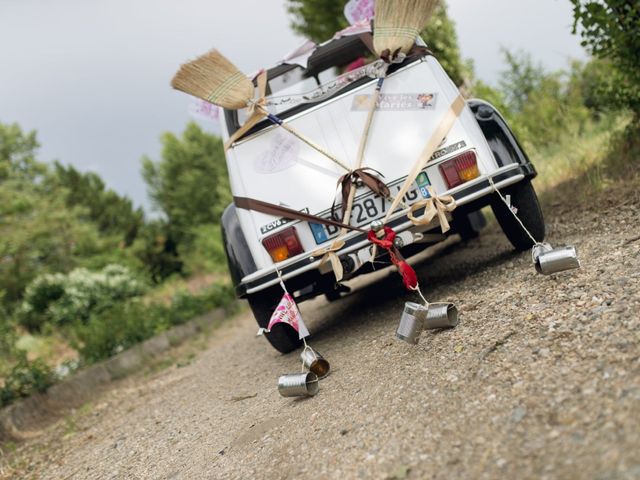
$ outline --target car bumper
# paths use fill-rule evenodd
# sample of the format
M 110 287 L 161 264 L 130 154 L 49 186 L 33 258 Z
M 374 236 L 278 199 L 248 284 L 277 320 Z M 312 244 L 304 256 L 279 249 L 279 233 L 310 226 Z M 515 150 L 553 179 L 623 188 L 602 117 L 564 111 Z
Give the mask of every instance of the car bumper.
M 489 175 L 484 175 L 476 179 L 447 192 L 455 198 L 458 208 L 470 207 L 479 208 L 489 203 L 493 189 L 492 183 L 498 188 L 503 188 L 536 175 L 532 165 L 528 164 L 510 164 L 496 170 Z M 287 261 L 281 263 L 279 269 L 282 275 L 283 280 L 291 280 L 304 275 L 307 279 L 301 283 L 300 288 L 305 287 L 311 272 L 320 275 L 319 270 L 321 259 L 313 256 L 311 251 Z M 270 267 L 255 272 L 243 278 L 236 288 L 236 293 L 240 298 L 270 287 L 277 284 L 279 280 L 275 267 Z M 345 238 L 345 245 L 340 251 L 340 257 L 360 250 L 369 244 L 365 233 L 349 233 Z M 388 223 L 397 232 L 402 232 L 414 226 L 406 217 L 406 210 L 394 215 Z

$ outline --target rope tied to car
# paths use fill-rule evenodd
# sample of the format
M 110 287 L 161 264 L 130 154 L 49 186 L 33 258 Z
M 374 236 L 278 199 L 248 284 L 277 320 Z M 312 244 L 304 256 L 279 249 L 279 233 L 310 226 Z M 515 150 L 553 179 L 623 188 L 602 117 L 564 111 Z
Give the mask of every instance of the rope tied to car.
M 386 224 L 395 211 L 403 202 L 403 198 L 407 193 L 415 181 L 420 172 L 425 168 L 437 147 L 441 144 L 462 112 L 466 103 L 465 99 L 462 95 L 458 95 L 444 114 L 437 127 L 433 132 L 419 156 L 416 160 L 411 170 L 396 195 L 382 222 Z M 372 254 L 372 261 L 375 259 L 376 253 L 375 245 Z
M 297 220 L 326 225 L 337 226 L 343 229 L 367 233 L 368 240 L 375 246 L 379 246 L 388 251 L 392 263 L 397 266 L 407 290 L 415 290 L 418 284 L 417 276 L 413 268 L 407 263 L 394 243 L 397 234 L 391 227 L 385 226 L 380 230 L 371 229 L 367 231 L 361 228 L 341 223 L 337 221 L 298 211 L 285 207 L 254 199 L 242 197 L 234 197 L 234 203 L 239 208 L 252 210 L 271 215 L 276 215 L 293 220 Z M 312 252 L 312 256 L 322 255 L 321 264 L 327 261 L 331 262 L 335 274 L 342 278 L 343 268 L 337 253 L 346 243 L 342 238 L 338 237 L 328 246 Z
M 534 237 L 526 227 L 522 221 L 518 216 L 510 202 L 507 200 L 494 183 L 493 178 L 489 176 L 488 179 L 493 191 L 498 195 L 502 202 L 503 202 L 524 231 L 533 243 L 533 246 L 544 245 L 534 238 Z
M 258 99 L 253 99 L 248 101 L 247 112 L 249 116 L 243 125 L 231 135 L 224 145 L 225 150 L 229 149 L 232 144 L 252 129 L 257 124 L 265 118 L 277 125 L 283 128 L 303 142 L 329 159 L 347 171 L 351 171 L 350 167 L 332 154 L 316 143 L 287 124 L 280 118 L 270 113 L 267 109 L 266 104 L 267 70 L 262 70 L 256 78 L 256 82 L 258 91 Z
M 435 190 L 432 186 L 427 186 L 426 188 L 430 196 L 429 198 L 421 200 L 411 205 L 407 217 L 415 226 L 430 224 L 433 219 L 437 216 L 438 217 L 442 233 L 447 232 L 450 228 L 446 213 L 451 212 L 456 208 L 456 202 L 454 196 L 448 195 L 438 196 Z M 420 216 L 415 216 L 415 213 L 424 207 L 424 213 Z

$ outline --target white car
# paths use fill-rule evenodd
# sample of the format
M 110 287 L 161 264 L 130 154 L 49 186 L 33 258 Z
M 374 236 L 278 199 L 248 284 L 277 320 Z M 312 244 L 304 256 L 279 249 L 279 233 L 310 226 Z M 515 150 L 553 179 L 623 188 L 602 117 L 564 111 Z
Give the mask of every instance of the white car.
M 537 173 L 500 113 L 488 102 L 470 99 L 444 140 L 404 198 L 408 205 L 429 196 L 425 187 L 432 186 L 438 195 L 453 195 L 458 206 L 451 215 L 451 233 L 466 239 L 476 236 L 485 223 L 480 209 L 490 204 L 506 236 L 517 250 L 532 248 L 532 242 L 496 194 L 494 187 L 508 196 L 519 217 L 537 240 L 543 241 L 545 230 L 542 212 L 530 181 Z M 231 205 L 222 214 L 223 234 L 229 266 L 238 297 L 247 299 L 259 325 L 265 328 L 282 295 L 275 263 L 297 303 L 324 293 L 331 300 L 349 289 L 337 282 L 329 263 L 320 264 L 320 257 L 312 252 L 330 244 L 339 233 L 338 228 L 277 217 Z M 301 134 L 307 136 L 351 166 L 355 159 L 367 115 L 366 100 L 374 91 L 377 80 L 368 74 L 372 67 L 362 66 L 336 78 L 336 73 L 367 55 L 367 47 L 357 35 L 324 42 L 310 57 L 307 66 L 281 64 L 268 70 L 267 98 L 270 111 Z M 337 192 L 337 181 L 346 171 L 281 127 L 265 119 L 232 144 L 226 155 L 233 196 L 257 199 L 330 219 L 332 203 L 340 211 L 340 196 Z M 426 54 L 391 65 L 369 137 L 364 164 L 380 173 L 393 194 L 399 189 L 439 121 L 460 92 L 433 55 Z M 407 210 L 397 210 L 388 223 L 401 237 L 401 252 L 407 257 L 443 239 L 437 219 L 429 225 L 415 226 L 407 219 Z M 345 280 L 371 272 L 370 246 L 365 233 L 351 231 L 345 237 L 346 244 L 339 252 Z M 350 224 L 367 228 L 372 221 L 384 217 L 390 202 L 363 186 L 358 187 Z M 266 337 L 277 350 L 288 353 L 301 345 L 296 331 L 277 327 Z M 225 110 L 221 124 L 225 141 L 240 127 L 246 115 L 243 111 Z

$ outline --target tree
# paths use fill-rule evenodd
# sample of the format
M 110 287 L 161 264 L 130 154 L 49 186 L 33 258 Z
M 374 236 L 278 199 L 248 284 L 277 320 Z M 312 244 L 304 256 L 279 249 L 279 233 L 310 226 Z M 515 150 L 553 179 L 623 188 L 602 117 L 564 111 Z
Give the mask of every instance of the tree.
M 35 131 L 24 133 L 17 124 L 4 125 L 0 123 L 0 182 L 12 178 L 18 178 L 32 181 L 41 176 L 46 170 L 46 166 L 36 160 L 36 154 L 39 144 L 37 140 Z
M 183 263 L 178 254 L 177 245 L 170 228 L 164 220 L 157 219 L 145 224 L 141 229 L 133 245 L 133 249 L 137 258 L 142 262 L 154 283 L 159 283 L 173 274 L 182 272 L 183 267 Z
M 64 190 L 65 203 L 69 207 L 82 206 L 86 208 L 86 219 L 95 223 L 100 232 L 108 234 L 115 234 L 123 240 L 126 246 L 131 245 L 144 221 L 144 215 L 141 208 L 134 209 L 131 200 L 118 194 L 112 190 L 106 188 L 103 180 L 96 174 L 91 172 L 81 173 L 71 165 L 65 166 L 55 161 L 52 174 L 48 176 L 48 187 L 52 190 Z
M 530 54 L 523 52 L 514 53 L 503 48 L 503 53 L 507 68 L 501 72 L 499 84 L 509 108 L 516 112 L 521 112 L 532 97 L 533 93 L 538 90 L 545 77 L 545 73 L 541 65 L 535 65 Z
M 346 0 L 288 0 L 287 10 L 292 15 L 291 26 L 294 31 L 317 42 L 322 42 L 331 38 L 334 33 L 347 27 L 348 23 L 343 13 Z
M 165 133 L 162 137 L 162 159 L 157 163 L 146 157 L 142 160 L 142 174 L 148 186 L 149 194 L 155 207 L 164 213 L 177 240 L 188 235 L 191 228 L 204 224 L 219 224 L 222 212 L 231 200 L 230 190 L 222 141 L 217 137 L 202 131 L 198 125 L 192 122 L 187 125 L 181 139 L 171 133 Z
M 637 119 L 640 115 L 640 69 L 637 62 L 640 57 L 640 5 L 637 1 L 623 0 L 571 0 L 574 7 L 574 33 L 579 32 L 582 38 L 582 45 L 588 48 L 594 56 L 610 60 L 613 66 L 611 73 L 615 80 L 603 94 L 617 105 L 630 108 L 635 114 Z
M 292 15 L 291 27 L 295 31 L 317 42 L 321 42 L 330 39 L 335 32 L 345 28 L 348 24 L 343 12 L 347 0 L 288 0 L 288 10 Z M 446 3 L 442 0 L 429 24 L 421 35 L 449 75 L 458 86 L 462 85 L 464 81 L 470 74 L 470 66 L 464 63 L 461 56 L 454 24 L 448 16 Z
M 583 66 L 577 62 L 573 64 L 570 72 L 546 72 L 541 66 L 534 63 L 530 54 L 523 52 L 512 52 L 505 50 L 504 54 L 507 67 L 505 71 L 501 72 L 500 89 L 497 99 L 504 99 L 504 104 L 508 121 L 520 140 L 529 146 L 539 147 L 557 142 L 567 131 L 581 131 L 589 115 L 583 88 L 575 79 L 582 76 Z
M 89 262 L 97 262 L 91 266 L 100 267 L 99 256 L 109 255 L 101 261 L 110 262 L 123 255 L 122 249 L 118 249 L 119 240 L 112 241 L 108 236 L 98 235 L 99 231 L 91 220 L 90 211 L 83 200 L 71 205 L 65 201 L 73 195 L 69 190 L 75 186 L 51 181 L 52 174 L 48 166 L 36 159 L 38 144 L 35 132 L 24 133 L 18 125 L 0 125 L 0 297 L 9 311 L 21 297 L 25 287 L 37 274 L 51 272 L 65 272 Z
M 48 272 L 67 271 L 77 265 L 80 259 L 98 253 L 101 248 L 101 243 L 94 226 L 79 219 L 83 212 L 78 208 L 70 210 L 59 196 L 44 195 L 38 185 L 24 181 L 12 179 L 3 181 L 0 186 L 0 289 L 5 291 L 4 299 L 8 306 L 20 298 L 26 285 L 39 273 Z

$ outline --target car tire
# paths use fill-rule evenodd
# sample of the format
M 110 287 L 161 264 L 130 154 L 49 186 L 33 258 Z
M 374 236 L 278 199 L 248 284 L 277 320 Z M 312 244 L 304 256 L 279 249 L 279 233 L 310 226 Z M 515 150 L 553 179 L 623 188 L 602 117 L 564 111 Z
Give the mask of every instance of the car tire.
M 279 303 L 282 297 L 282 290 L 279 285 L 247 296 L 248 303 L 260 328 L 266 328 L 272 315 Z M 272 328 L 271 332 L 264 335 L 273 347 L 281 353 L 288 353 L 302 346 L 303 342 L 298 338 L 298 334 L 293 327 L 287 324 L 279 323 Z
M 500 190 L 504 197 L 510 194 L 512 206 L 516 207 L 518 217 L 537 241 L 542 242 L 545 236 L 545 227 L 543 215 L 535 190 L 528 179 Z M 534 244 L 505 203 L 500 199 L 498 195 L 494 193 L 495 197 L 492 201 L 491 206 L 496 218 L 504 233 L 516 250 L 523 251 L 531 248 Z
M 478 237 L 481 231 L 486 225 L 486 220 L 482 211 L 478 210 L 467 214 L 456 215 L 454 211 L 452 224 L 451 226 L 454 232 L 459 234 L 463 242 L 464 241 L 468 241 Z

